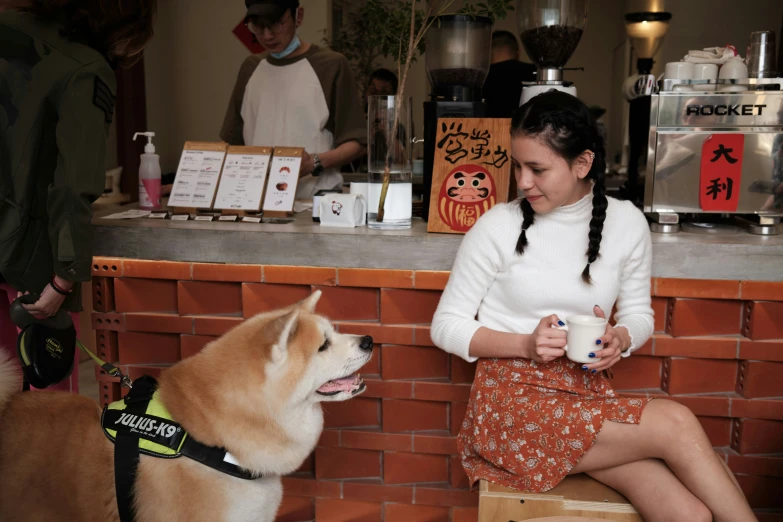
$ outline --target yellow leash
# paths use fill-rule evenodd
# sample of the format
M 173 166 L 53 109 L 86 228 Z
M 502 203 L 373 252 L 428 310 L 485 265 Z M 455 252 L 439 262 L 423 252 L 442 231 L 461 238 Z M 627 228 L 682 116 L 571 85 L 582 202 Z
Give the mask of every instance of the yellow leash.
M 79 347 L 93 359 L 93 361 L 111 376 L 121 379 L 120 380 L 121 387 L 132 388 L 132 381 L 128 376 L 123 374 L 119 368 L 102 360 L 83 345 L 77 337 L 76 342 Z

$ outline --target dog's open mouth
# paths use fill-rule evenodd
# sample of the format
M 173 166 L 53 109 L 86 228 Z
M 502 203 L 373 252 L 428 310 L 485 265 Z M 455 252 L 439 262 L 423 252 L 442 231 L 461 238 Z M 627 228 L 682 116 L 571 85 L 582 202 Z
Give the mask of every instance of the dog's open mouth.
M 362 391 L 367 387 L 358 373 L 346 377 L 330 381 L 320 387 L 316 390 L 320 395 L 331 396 L 343 392 L 348 392 L 354 394 L 360 393 Z

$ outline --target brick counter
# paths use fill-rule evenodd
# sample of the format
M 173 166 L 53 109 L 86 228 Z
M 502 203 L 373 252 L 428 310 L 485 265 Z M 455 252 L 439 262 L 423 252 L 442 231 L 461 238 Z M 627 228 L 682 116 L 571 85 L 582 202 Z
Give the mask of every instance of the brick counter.
M 295 303 L 317 288 L 324 292 L 317 309 L 332 319 L 340 332 L 372 335 L 376 343 L 373 358 L 361 372 L 369 387 L 361 397 L 342 403 L 325 403 L 325 431 L 315 452 L 295 475 L 284 479 L 285 497 L 278 520 L 361 521 L 385 520 L 475 522 L 478 496 L 467 489 L 467 480 L 456 456 L 455 438 L 466 407 L 475 367 L 432 346 L 428 327 L 449 272 L 349 268 L 230 265 L 96 258 L 94 264 L 92 322 L 100 355 L 119 364 L 134 378 L 145 373 L 154 374 L 164 367 L 198 352 L 204 345 L 251 315 Z M 613 386 L 627 396 L 661 396 L 686 404 L 697 415 L 716 449 L 724 455 L 755 509 L 779 513 L 760 515 L 760 520 L 780 520 L 783 515 L 783 379 L 783 282 L 669 279 L 654 279 L 655 336 L 643 348 L 614 367 Z M 102 402 L 116 400 L 120 395 L 119 385 L 97 368 Z

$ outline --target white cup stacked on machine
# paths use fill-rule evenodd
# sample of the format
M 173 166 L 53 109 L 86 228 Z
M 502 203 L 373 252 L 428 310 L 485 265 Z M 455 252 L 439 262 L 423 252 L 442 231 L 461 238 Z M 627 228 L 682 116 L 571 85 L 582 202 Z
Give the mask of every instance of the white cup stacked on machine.
M 719 73 L 719 79 L 726 80 L 748 80 L 748 69 L 744 61 L 740 60 L 729 60 L 721 66 Z M 719 91 L 739 92 L 747 90 L 747 87 L 740 85 L 723 84 L 719 86 Z
M 665 65 L 664 78 L 670 80 L 706 80 L 714 84 L 718 78 L 719 65 L 707 63 L 675 62 L 670 62 Z M 673 87 L 673 91 L 689 91 L 694 90 L 715 91 L 715 85 L 708 85 L 703 84 L 691 85 L 678 84 Z
M 664 76 L 664 80 L 689 80 L 694 79 L 694 64 L 689 62 L 670 62 L 665 65 Z M 673 91 L 688 91 L 692 90 L 690 85 L 677 84 L 673 86 Z
M 708 85 L 699 85 L 694 87 L 700 90 L 714 91 L 716 86 L 715 84 L 718 78 L 719 68 L 717 64 L 693 64 L 693 80 L 707 80 L 712 84 Z

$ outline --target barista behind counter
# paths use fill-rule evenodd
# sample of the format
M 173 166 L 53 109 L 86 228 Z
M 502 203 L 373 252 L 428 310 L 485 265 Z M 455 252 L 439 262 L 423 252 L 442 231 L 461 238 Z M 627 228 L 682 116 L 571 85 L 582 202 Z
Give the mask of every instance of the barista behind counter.
M 223 140 L 231 145 L 296 146 L 305 148 L 296 198 L 311 199 L 318 190 L 342 188 L 343 179 L 338 168 L 364 154 L 367 134 L 366 122 L 349 63 L 343 55 L 300 40 L 296 32 L 304 18 L 304 11 L 297 0 L 245 0 L 247 11 L 246 24 L 259 42 L 268 52 L 267 56 L 256 55 L 248 57 L 241 67 L 220 135 Z

